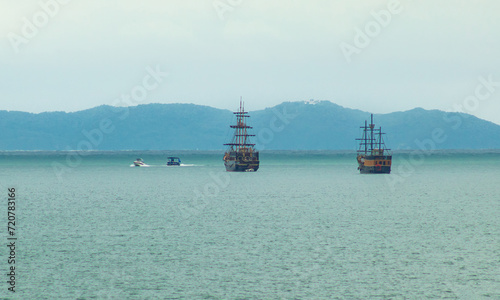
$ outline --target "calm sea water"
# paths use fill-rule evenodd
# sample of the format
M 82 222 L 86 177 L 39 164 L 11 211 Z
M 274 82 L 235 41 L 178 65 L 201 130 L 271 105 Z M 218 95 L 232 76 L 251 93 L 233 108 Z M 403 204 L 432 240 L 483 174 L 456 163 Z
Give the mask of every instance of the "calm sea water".
M 0 152 L 0 186 L 6 203 L 8 186 L 17 189 L 16 294 L 8 293 L 5 275 L 1 285 L 0 298 L 27 299 L 425 299 L 500 299 L 500 151 L 472 152 L 443 152 L 419 155 L 395 154 L 393 172 L 389 175 L 362 175 L 358 173 L 354 154 L 338 152 L 261 152 L 261 168 L 256 173 L 228 173 L 224 171 L 221 152 L 132 152 L 96 153 L 82 157 L 72 153 Z M 181 167 L 165 167 L 166 155 L 179 155 L 185 165 Z M 132 168 L 129 164 L 141 156 L 150 168 Z M 6 275 L 8 250 L 4 247 L 0 268 Z M 7 224 L 7 205 L 3 205 L 1 222 Z M 3 226 L 2 237 L 7 245 L 7 232 Z

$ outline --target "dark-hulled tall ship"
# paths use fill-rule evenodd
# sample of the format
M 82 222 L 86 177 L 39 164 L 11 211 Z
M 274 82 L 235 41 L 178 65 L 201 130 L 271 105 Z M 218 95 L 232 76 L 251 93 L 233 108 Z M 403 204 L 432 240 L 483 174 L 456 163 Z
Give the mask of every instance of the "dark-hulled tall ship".
M 250 142 L 250 137 L 254 136 L 256 135 L 248 134 L 248 130 L 253 128 L 247 125 L 245 119 L 249 117 L 248 112 L 244 112 L 244 104 L 240 99 L 240 106 L 239 111 L 235 112 L 236 118 L 236 125 L 230 125 L 231 128 L 236 129 L 231 143 L 223 144 L 229 146 L 225 153 L 223 158 L 226 171 L 244 172 L 247 171 L 257 171 L 259 167 L 259 152 L 255 150 L 255 144 Z
M 371 122 L 369 125 L 365 119 L 365 125 L 362 127 L 363 131 L 362 139 L 355 139 L 360 141 L 359 149 L 357 151 L 358 170 L 363 174 L 372 173 L 382 173 L 389 174 L 391 170 L 392 156 L 389 149 L 386 148 L 383 138 L 384 133 L 382 131 L 380 126 L 379 129 L 375 129 L 375 126 L 373 122 L 373 114 L 371 114 Z

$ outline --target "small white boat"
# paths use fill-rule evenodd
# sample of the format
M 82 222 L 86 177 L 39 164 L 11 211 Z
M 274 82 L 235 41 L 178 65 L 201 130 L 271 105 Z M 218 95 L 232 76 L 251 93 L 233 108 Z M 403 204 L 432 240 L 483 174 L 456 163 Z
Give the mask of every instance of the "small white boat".
M 134 166 L 137 167 L 147 166 L 141 158 L 137 158 L 136 161 L 133 162 Z

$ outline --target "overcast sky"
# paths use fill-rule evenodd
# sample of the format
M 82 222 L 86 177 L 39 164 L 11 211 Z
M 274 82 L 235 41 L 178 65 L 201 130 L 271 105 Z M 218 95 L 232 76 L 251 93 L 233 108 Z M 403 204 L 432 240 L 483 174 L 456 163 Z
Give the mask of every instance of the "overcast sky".
M 490 0 L 393 1 L 363 0 L 146 0 L 142 1 L 120 0 L 57 0 L 16 1 L 0 0 L 0 110 L 16 110 L 32 112 L 55 111 L 75 111 L 102 105 L 133 105 L 151 103 L 192 103 L 234 110 L 241 95 L 249 110 L 263 109 L 285 101 L 328 100 L 343 106 L 378 113 L 406 110 L 419 107 L 449 111 L 461 110 L 500 124 L 500 1 Z

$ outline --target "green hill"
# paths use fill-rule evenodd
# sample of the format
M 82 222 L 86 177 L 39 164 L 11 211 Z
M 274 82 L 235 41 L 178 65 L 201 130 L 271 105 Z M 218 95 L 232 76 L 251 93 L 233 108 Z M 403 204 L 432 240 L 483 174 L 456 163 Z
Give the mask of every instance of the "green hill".
M 0 111 L 0 150 L 170 150 L 211 150 L 224 149 L 223 144 L 231 139 L 232 131 L 229 127 L 235 120 L 231 111 L 190 104 L 150 104 L 124 108 L 102 106 L 74 113 L 52 112 L 36 114 L 11 111 Z M 328 101 L 318 102 L 286 102 L 271 108 L 250 112 L 249 125 L 253 126 L 254 140 L 259 149 L 306 150 L 330 149 L 331 150 L 356 149 L 355 139 L 361 136 L 361 127 L 370 116 L 369 112 L 345 108 Z M 409 111 L 375 115 L 375 126 L 381 126 L 386 135 L 386 144 L 393 149 L 416 149 L 426 142 L 433 141 L 436 149 L 483 149 L 500 148 L 500 126 L 470 115 L 417 108 Z

